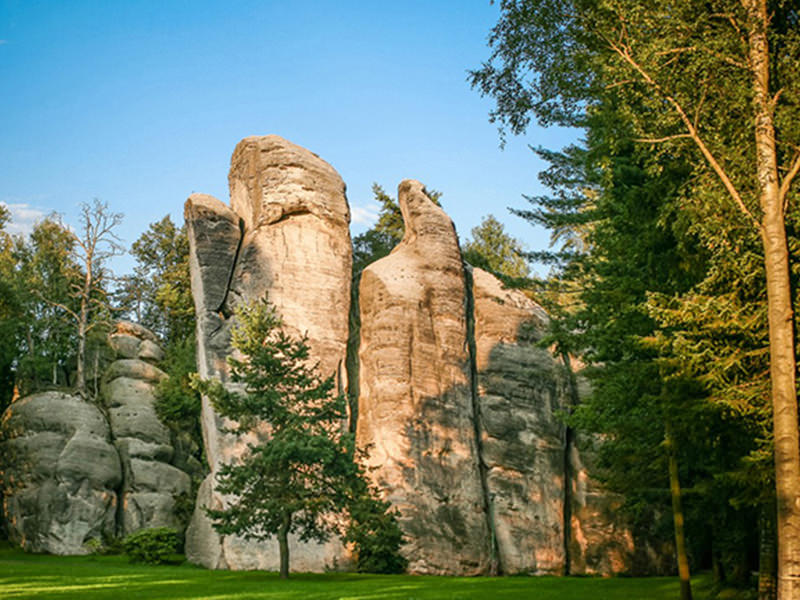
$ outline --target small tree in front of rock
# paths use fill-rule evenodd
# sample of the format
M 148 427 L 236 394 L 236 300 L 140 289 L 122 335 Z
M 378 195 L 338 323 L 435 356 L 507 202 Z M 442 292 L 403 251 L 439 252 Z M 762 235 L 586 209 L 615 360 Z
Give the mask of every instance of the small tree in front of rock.
M 334 377 L 322 379 L 310 358 L 306 339 L 295 340 L 283 331 L 282 322 L 274 307 L 265 300 L 240 307 L 236 312 L 237 325 L 233 328 L 232 343 L 243 359 L 229 358 L 231 387 L 226 387 L 218 380 L 194 380 L 195 388 L 208 397 L 218 412 L 233 421 L 230 432 L 242 436 L 262 428 L 261 441 L 247 445 L 248 449 L 238 461 L 221 467 L 217 475 L 216 490 L 233 498 L 225 509 L 207 511 L 219 533 L 239 535 L 247 539 L 264 540 L 276 535 L 279 545 L 281 579 L 289 576 L 288 536 L 295 533 L 303 541 L 325 541 L 333 534 L 341 534 L 336 517 L 345 515 L 353 493 L 353 482 L 362 476 L 354 460 L 354 438 L 341 427 L 347 413 L 344 396 L 334 394 Z

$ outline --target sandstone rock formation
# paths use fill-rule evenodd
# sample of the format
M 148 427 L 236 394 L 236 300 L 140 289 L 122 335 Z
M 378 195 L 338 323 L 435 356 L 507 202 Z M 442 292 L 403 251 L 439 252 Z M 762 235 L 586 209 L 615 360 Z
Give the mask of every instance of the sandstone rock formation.
M 549 321 L 543 309 L 521 292 L 505 289 L 493 275 L 464 265 L 452 221 L 429 199 L 419 181 L 402 181 L 398 197 L 405 225 L 405 238 L 390 254 L 362 271 L 349 322 L 351 252 L 344 184 L 333 169 L 315 155 L 276 136 L 246 138 L 234 150 L 229 177 L 231 208 L 209 196 L 193 194 L 184 207 L 190 243 L 190 261 L 198 327 L 198 368 L 201 376 L 226 379 L 233 311 L 237 305 L 268 296 L 283 317 L 289 334 L 306 335 L 324 375 L 335 373 L 359 409 L 352 414 L 359 447 L 369 448 L 372 478 L 398 512 L 407 542 L 403 548 L 412 573 L 450 574 L 521 573 L 616 573 L 629 568 L 630 534 L 614 513 L 618 498 L 608 494 L 589 477 L 589 445 L 578 445 L 556 414 L 574 402 L 578 391 L 561 358 L 536 345 Z M 255 543 L 216 533 L 202 508 L 222 508 L 227 500 L 213 489 L 218 465 L 235 460 L 260 433 L 241 439 L 225 434 L 226 423 L 204 401 L 203 424 L 208 461 L 212 471 L 200 487 L 196 511 L 187 534 L 187 553 L 191 561 L 213 568 L 277 568 L 277 543 Z M 339 543 L 303 544 L 291 539 L 292 569 L 316 571 L 346 563 L 347 553 Z M 342 368 L 349 334 L 351 344 L 346 378 Z
M 487 571 L 490 555 L 490 543 L 476 437 L 469 350 L 467 344 L 468 323 L 465 274 L 454 226 L 448 216 L 428 198 L 420 182 L 407 180 L 400 183 L 398 197 L 405 224 L 405 237 L 390 255 L 368 266 L 362 273 L 359 294 L 361 330 L 357 438 L 359 446 L 369 448 L 373 479 L 400 514 L 399 521 L 409 542 L 403 548 L 412 573 L 447 574 L 479 574 Z
M 156 365 L 165 355 L 150 330 L 133 323 L 119 322 L 108 339 L 116 359 L 104 370 L 100 407 L 75 395 L 54 391 L 34 394 L 12 403 L 2 418 L 0 455 L 2 459 L 4 511 L 12 539 L 28 550 L 61 554 L 80 554 L 88 552 L 87 541 L 103 542 L 107 539 L 128 534 L 143 528 L 181 525 L 175 511 L 175 496 L 190 492 L 190 477 L 171 463 L 176 458 L 169 430 L 160 422 L 154 409 L 154 387 L 165 375 Z M 186 464 L 190 466 L 193 459 L 184 456 Z
M 148 330 L 134 323 L 120 322 L 108 338 L 118 358 L 108 367 L 103 392 L 115 445 L 120 455 L 123 471 L 119 533 L 126 535 L 143 528 L 179 525 L 175 513 L 175 497 L 189 493 L 191 485 L 189 475 L 171 464 L 174 453 L 170 432 L 159 420 L 154 408 L 154 386 L 167 375 L 154 364 L 163 359 L 164 355 L 154 335 Z
M 3 441 L 0 445 L 0 455 L 4 457 L 3 475 L 5 510 L 10 538 L 28 551 L 58 554 L 79 554 L 88 552 L 87 542 L 116 534 L 117 490 L 122 479 L 118 453 L 111 443 L 108 423 L 98 408 L 77 396 L 54 391 L 35 394 L 14 402 L 5 412 L 2 419 Z
M 617 513 L 624 499 L 619 495 L 611 493 L 591 477 L 592 441 L 589 436 L 578 433 L 575 437 L 575 443 L 571 445 L 569 456 L 570 466 L 570 509 L 571 513 L 569 539 L 570 573 L 577 575 L 602 575 L 630 572 L 635 547 L 632 534 Z
M 496 277 L 476 267 L 473 272 L 474 324 L 482 459 L 485 465 L 491 518 L 496 537 L 499 567 L 505 573 L 562 574 L 565 564 L 564 521 L 565 430 L 556 412 L 566 409 L 567 390 L 563 367 L 548 350 L 534 346 L 546 330 L 548 318 L 543 309 L 520 291 L 506 289 Z
M 198 327 L 198 364 L 200 376 L 226 379 L 233 311 L 238 304 L 268 297 L 282 316 L 287 332 L 296 336 L 307 334 L 313 360 L 318 360 L 322 375 L 337 374 L 342 390 L 345 384 L 343 369 L 347 343 L 352 253 L 349 232 L 349 213 L 343 181 L 331 166 L 310 152 L 276 136 L 246 138 L 237 145 L 232 158 L 229 180 L 232 209 L 212 197 L 194 194 L 186 201 L 185 212 L 190 245 L 190 264 Z M 277 568 L 277 542 L 254 543 L 232 536 L 218 537 L 201 507 L 206 506 L 221 507 L 226 500 L 212 489 L 218 465 L 235 460 L 256 437 L 242 440 L 223 433 L 225 424 L 204 399 L 202 415 L 207 458 L 212 471 L 202 486 L 192 523 L 187 534 L 187 554 L 191 560 L 212 568 Z M 343 560 L 344 548 L 336 541 L 323 545 L 291 542 L 292 569 L 320 571 Z

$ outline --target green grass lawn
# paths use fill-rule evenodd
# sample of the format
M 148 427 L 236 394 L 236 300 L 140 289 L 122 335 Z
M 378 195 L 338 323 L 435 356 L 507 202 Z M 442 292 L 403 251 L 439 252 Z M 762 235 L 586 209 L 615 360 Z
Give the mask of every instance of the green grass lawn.
M 152 567 L 129 564 L 126 557 L 62 557 L 26 554 L 0 546 L 0 598 L 22 598 L 55 599 L 76 598 L 126 600 L 130 598 L 213 599 L 363 600 L 460 599 L 503 600 L 531 598 L 545 600 L 614 600 L 661 599 L 678 600 L 677 578 L 584 578 L 528 577 L 482 578 L 359 575 L 355 574 L 297 574 L 283 582 L 273 573 L 251 571 L 245 572 L 209 571 L 189 565 Z M 695 580 L 696 599 L 704 599 L 710 587 L 709 577 L 701 576 Z

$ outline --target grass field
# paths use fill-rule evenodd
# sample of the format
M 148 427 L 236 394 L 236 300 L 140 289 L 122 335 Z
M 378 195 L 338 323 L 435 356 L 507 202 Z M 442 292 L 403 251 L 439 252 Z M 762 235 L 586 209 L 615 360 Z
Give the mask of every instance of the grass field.
M 209 571 L 188 565 L 151 567 L 129 564 L 126 557 L 58 557 L 46 555 L 31 555 L 3 547 L 0 551 L 0 598 L 66 599 L 73 598 L 126 600 L 131 598 L 206 599 L 369 600 L 475 599 L 486 600 L 536 599 L 547 600 L 678 600 L 678 583 L 676 578 L 580 578 L 532 577 L 476 578 L 362 575 L 352 574 L 298 574 L 283 582 L 274 573 Z M 699 600 L 705 599 L 711 584 L 708 576 L 702 576 L 694 580 L 695 598 Z

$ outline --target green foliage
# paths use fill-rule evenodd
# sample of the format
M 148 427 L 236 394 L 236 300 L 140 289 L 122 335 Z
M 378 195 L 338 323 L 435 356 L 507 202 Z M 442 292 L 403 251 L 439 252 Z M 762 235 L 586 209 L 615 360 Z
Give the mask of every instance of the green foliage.
M 397 513 L 388 502 L 380 500 L 376 489 L 368 483 L 363 476 L 350 483 L 354 490 L 348 505 L 350 519 L 348 528 L 343 540 L 354 544 L 357 570 L 362 573 L 397 574 L 405 572 L 408 562 L 398 551 L 404 542 L 402 532 L 397 521 Z
M 10 214 L 4 205 L 0 204 L 0 336 L 5 341 L 0 347 L 0 415 L 12 400 L 16 376 L 15 368 L 18 349 L 20 343 L 22 300 L 18 293 L 15 273 L 17 261 L 14 252 L 14 241 L 11 235 L 4 230 L 10 218 Z
M 184 531 L 188 527 L 194 512 L 197 493 L 196 487 L 194 484 L 189 492 L 183 492 L 173 496 L 174 503 L 172 512 L 177 522 Z
M 70 386 L 75 364 L 77 337 L 74 325 L 58 304 L 74 311 L 78 310 L 79 304 L 73 293 L 74 286 L 81 280 L 82 272 L 73 255 L 74 237 L 57 215 L 52 215 L 36 224 L 29 238 L 4 236 L 0 282 L 8 294 L 3 294 L 1 324 L 8 354 L 4 363 L 11 366 L 12 374 L 7 370 L 9 384 L 13 379 L 22 395 L 48 386 Z
M 131 253 L 136 259 L 137 263 L 133 274 L 125 277 L 116 292 L 116 300 L 129 317 L 160 335 L 165 341 L 167 347 L 174 342 L 186 340 L 194 336 L 194 306 L 191 294 L 188 240 L 184 226 L 177 228 L 168 215 L 159 221 L 152 223 L 132 246 Z
M 123 539 L 123 547 L 131 562 L 153 565 L 164 564 L 177 564 L 183 561 L 183 557 L 177 553 L 179 544 L 179 536 L 175 529 L 164 527 L 139 530 Z
M 92 555 L 101 556 L 107 556 L 123 554 L 125 552 L 123 544 L 124 540 L 120 537 L 109 535 L 104 533 L 101 539 L 96 538 L 92 538 L 83 545 Z
M 524 251 L 520 242 L 505 232 L 503 225 L 492 215 L 485 216 L 480 225 L 472 229 L 472 238 L 465 243 L 463 250 L 464 259 L 473 266 L 479 267 L 505 280 L 512 281 L 523 280 L 527 278 L 530 270 L 524 255 Z
M 202 447 L 202 440 L 199 429 L 199 422 L 201 407 L 201 400 L 200 395 L 191 385 L 191 377 L 196 371 L 196 365 L 194 335 L 186 339 L 174 341 L 167 349 L 162 367 L 169 377 L 162 380 L 156 387 L 156 400 L 154 407 L 160 420 L 171 428 L 177 431 L 192 431 L 192 436 Z
M 243 359 L 229 357 L 231 387 L 226 387 L 218 380 L 194 380 L 195 388 L 208 397 L 221 415 L 232 420 L 230 432 L 236 435 L 252 434 L 255 429 L 264 432 L 259 442 L 249 444 L 247 452 L 235 463 L 221 466 L 217 476 L 217 492 L 231 495 L 231 502 L 225 509 L 207 509 L 216 530 L 224 534 L 236 534 L 249 539 L 267 539 L 274 535 L 284 544 L 288 533 L 296 533 L 301 540 L 325 540 L 338 529 L 329 515 L 344 514 L 350 495 L 350 483 L 359 476 L 359 471 L 353 460 L 354 437 L 343 430 L 346 418 L 345 397 L 333 394 L 334 376 L 322 379 L 309 359 L 309 349 L 305 339 L 294 340 L 282 330 L 282 322 L 273 307 L 265 300 L 237 308 L 231 343 Z

